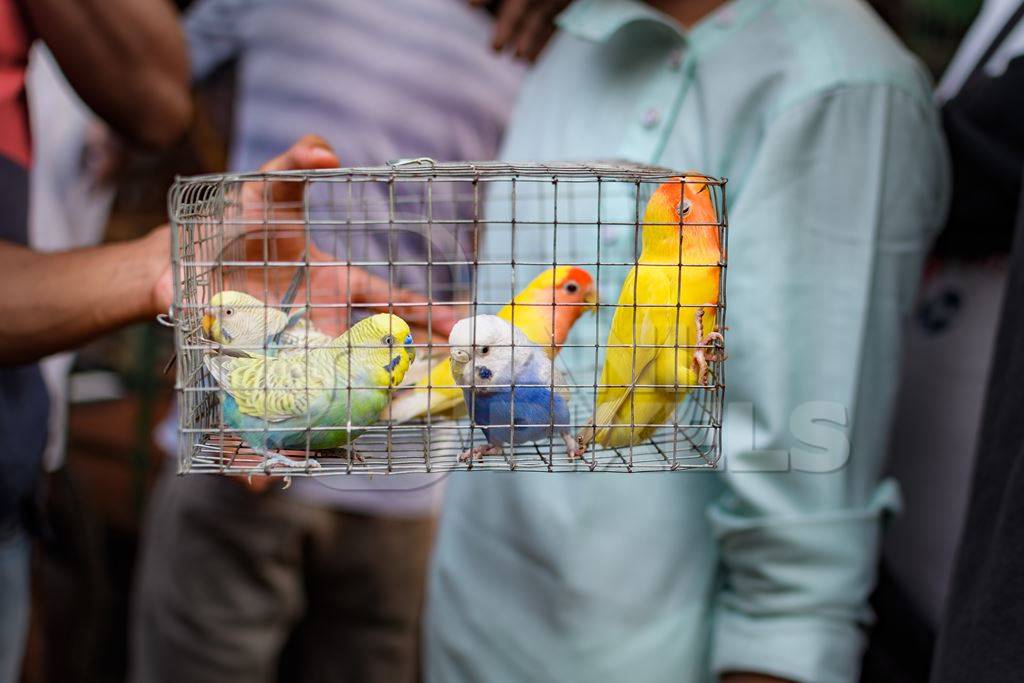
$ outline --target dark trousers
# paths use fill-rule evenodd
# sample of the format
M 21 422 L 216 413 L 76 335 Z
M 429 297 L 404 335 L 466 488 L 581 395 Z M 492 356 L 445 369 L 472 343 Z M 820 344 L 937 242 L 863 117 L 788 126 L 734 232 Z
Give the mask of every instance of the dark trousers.
M 180 477 L 165 471 L 154 493 L 144 537 L 135 591 L 130 680 L 139 683 L 256 683 L 276 681 L 384 681 L 397 683 L 417 680 L 419 623 L 434 522 L 430 519 L 393 519 L 304 505 L 275 489 L 259 495 L 224 477 L 205 475 Z

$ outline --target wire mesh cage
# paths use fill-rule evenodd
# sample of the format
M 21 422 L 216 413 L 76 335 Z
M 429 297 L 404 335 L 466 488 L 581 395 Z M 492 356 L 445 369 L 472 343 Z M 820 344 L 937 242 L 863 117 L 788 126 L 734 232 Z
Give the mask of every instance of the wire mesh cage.
M 179 471 L 286 475 L 385 474 L 483 470 L 605 472 L 671 471 L 715 468 L 720 456 L 724 390 L 726 227 L 725 180 L 626 163 L 503 164 L 499 163 L 437 163 L 422 158 L 370 168 L 213 175 L 177 179 L 169 195 L 175 277 L 174 308 L 179 410 Z

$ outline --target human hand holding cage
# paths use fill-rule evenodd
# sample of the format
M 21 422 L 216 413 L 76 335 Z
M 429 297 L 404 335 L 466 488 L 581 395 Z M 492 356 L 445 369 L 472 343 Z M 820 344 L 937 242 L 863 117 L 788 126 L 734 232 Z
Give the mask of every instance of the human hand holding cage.
M 311 240 L 306 225 L 306 194 L 308 187 L 301 174 L 338 166 L 338 158 L 323 139 L 308 134 L 285 152 L 262 166 L 259 173 L 246 175 L 237 185 L 237 201 L 224 210 L 225 225 L 220 234 L 209 233 L 204 238 L 231 242 L 231 258 L 221 262 L 221 279 L 236 283 L 236 288 L 260 294 L 260 304 L 291 306 L 305 310 L 305 318 L 331 333 L 338 334 L 344 330 L 344 316 L 337 315 L 338 301 L 348 301 L 388 309 L 397 303 L 423 304 L 426 300 L 423 295 L 400 288 L 355 263 L 344 263 Z M 429 325 L 423 307 L 415 306 L 406 310 L 405 319 L 423 334 Z M 430 322 L 432 327 L 445 336 L 457 318 L 454 312 L 440 311 Z M 180 198 L 187 203 L 189 188 L 184 184 Z M 220 317 L 224 307 L 214 306 L 213 314 Z M 297 288 L 302 288 L 306 296 L 295 299 Z M 263 350 L 260 342 L 253 351 Z M 236 348 L 244 344 L 235 339 Z
M 177 263 L 176 317 L 181 405 L 180 471 L 246 473 L 272 466 L 281 474 L 391 473 L 483 469 L 559 471 L 649 471 L 715 467 L 721 446 L 725 241 L 724 182 L 691 173 L 683 177 L 659 169 L 609 164 L 523 165 L 420 163 L 376 168 L 180 179 L 171 195 Z M 386 284 L 387 298 L 358 299 L 335 278 L 317 271 L 364 268 Z M 408 320 L 449 321 L 464 315 L 447 345 L 417 334 L 403 335 Z M 377 317 L 377 337 L 331 336 L 372 310 L 388 310 L 392 317 Z M 509 328 L 507 344 L 482 343 L 475 335 L 486 312 Z M 287 201 L 263 188 L 255 209 L 246 183 L 292 184 Z M 266 240 L 286 232 L 291 251 L 272 253 Z M 231 326 L 247 317 L 252 324 L 244 335 Z M 423 299 L 393 295 L 402 290 L 423 292 Z M 231 373 L 246 377 L 251 386 L 238 386 Z

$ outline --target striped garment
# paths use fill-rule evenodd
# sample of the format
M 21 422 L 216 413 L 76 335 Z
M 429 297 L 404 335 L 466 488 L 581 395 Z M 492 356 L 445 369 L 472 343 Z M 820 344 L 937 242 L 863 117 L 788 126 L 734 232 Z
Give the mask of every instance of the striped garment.
M 287 149 L 299 137 L 312 131 L 331 142 L 345 166 L 378 165 L 394 159 L 425 156 L 441 161 L 493 159 L 517 89 L 521 68 L 506 58 L 497 57 L 488 47 L 492 21 L 484 11 L 469 8 L 464 0 L 378 0 L 371 2 L 336 0 L 207 0 L 198 2 L 185 21 L 195 80 L 200 80 L 229 60 L 238 58 L 234 127 L 229 166 L 236 170 L 250 170 Z M 389 248 L 386 231 L 375 225 L 366 235 L 333 233 L 316 234 L 317 245 L 343 258 L 347 252 L 355 260 L 392 261 L 423 261 L 427 250 L 425 226 L 402 226 Z M 311 195 L 312 215 L 317 218 L 387 218 L 388 205 L 383 186 L 361 185 L 330 192 L 322 186 Z M 452 187 L 434 186 L 432 239 L 436 254 L 469 249 L 470 235 L 443 224 L 444 217 L 471 217 L 472 201 L 465 196 L 455 197 Z M 430 278 L 433 300 L 451 298 L 451 287 L 468 279 L 466 269 L 435 267 Z M 424 189 L 399 187 L 395 212 L 406 219 L 426 216 Z M 426 292 L 426 268 L 400 265 L 393 272 L 396 284 Z M 370 268 L 387 275 L 387 268 Z
M 487 14 L 457 0 L 199 0 L 184 20 L 195 80 L 200 81 L 229 60 L 238 59 L 230 168 L 248 171 L 287 149 L 300 136 L 313 132 L 329 140 L 346 166 L 377 165 L 393 159 L 426 156 L 438 160 L 484 160 L 494 158 L 518 87 L 522 69 L 507 58 L 497 57 L 488 47 L 492 24 Z M 390 515 L 427 515 L 438 505 L 441 487 L 429 485 L 438 475 L 333 479 L 329 482 L 298 481 L 291 491 L 306 500 Z M 390 242 L 383 222 L 360 234 L 316 234 L 317 245 L 343 258 L 399 261 L 423 261 L 428 251 L 425 226 L 403 225 Z M 382 188 L 364 183 L 348 188 L 311 194 L 311 214 L 317 218 L 387 218 L 388 204 Z M 434 255 L 469 250 L 469 235 L 443 223 L 445 217 L 471 217 L 472 202 L 437 184 L 432 197 L 434 223 L 429 231 Z M 430 299 L 440 301 L 451 297 L 453 288 L 469 282 L 466 268 L 435 266 L 430 274 Z M 427 268 L 409 265 L 393 268 L 394 284 L 428 294 Z M 399 190 L 395 211 L 400 218 L 425 216 L 423 189 Z M 409 489 L 388 496 L 387 489 Z M 375 271 L 387 275 L 387 267 L 374 267 Z

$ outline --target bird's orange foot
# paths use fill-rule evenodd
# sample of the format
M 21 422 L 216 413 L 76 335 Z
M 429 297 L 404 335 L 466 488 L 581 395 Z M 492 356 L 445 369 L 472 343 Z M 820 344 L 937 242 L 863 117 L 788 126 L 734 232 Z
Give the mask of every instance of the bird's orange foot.
M 469 449 L 463 452 L 458 458 L 459 462 L 467 463 L 473 460 L 482 461 L 485 455 L 498 455 L 502 453 L 502 447 L 487 444 Z

